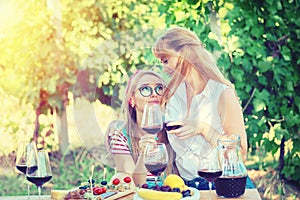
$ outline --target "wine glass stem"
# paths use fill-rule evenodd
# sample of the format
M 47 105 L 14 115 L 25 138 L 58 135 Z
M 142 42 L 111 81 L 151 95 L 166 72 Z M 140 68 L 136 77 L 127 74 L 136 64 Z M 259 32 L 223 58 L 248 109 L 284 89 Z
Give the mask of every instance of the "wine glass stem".
M 211 194 L 212 186 L 212 182 L 209 182 L 209 199 L 211 200 L 211 196 L 212 198 Z
M 38 186 L 38 192 L 39 200 L 41 199 L 41 186 Z
M 29 200 L 30 198 L 30 185 L 31 184 L 27 183 L 27 199 Z M 26 177 L 25 176 L 25 178 L 26 178 Z

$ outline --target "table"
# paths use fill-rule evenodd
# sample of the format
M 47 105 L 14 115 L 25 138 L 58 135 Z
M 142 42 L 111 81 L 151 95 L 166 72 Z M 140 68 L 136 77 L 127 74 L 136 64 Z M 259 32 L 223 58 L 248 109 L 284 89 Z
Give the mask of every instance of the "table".
M 238 198 L 223 198 L 216 195 L 215 191 L 212 191 L 212 199 L 215 200 L 238 200 L 261 200 L 261 198 L 257 190 L 258 189 L 246 189 L 245 193 L 241 196 Z M 0 200 L 27 200 L 27 196 L 0 196 Z M 204 200 L 209 199 L 209 191 L 207 190 L 200 190 L 200 200 Z M 117 199 L 120 200 L 132 200 L 134 195 L 135 194 L 133 194 Z M 43 195 L 41 199 L 44 200 L 51 200 L 50 195 Z M 31 200 L 38 200 L 38 196 L 31 196 Z

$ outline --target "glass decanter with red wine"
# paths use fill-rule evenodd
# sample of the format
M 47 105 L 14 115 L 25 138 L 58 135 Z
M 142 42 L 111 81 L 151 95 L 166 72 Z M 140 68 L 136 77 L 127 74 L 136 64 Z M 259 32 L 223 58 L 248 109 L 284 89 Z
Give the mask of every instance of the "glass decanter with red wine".
M 41 193 L 41 188 L 46 182 L 50 181 L 52 177 L 52 173 L 48 152 L 44 150 L 40 150 L 35 154 L 30 154 L 29 157 L 29 161 L 27 167 L 26 176 L 27 180 L 31 182 L 37 186 L 38 190 L 39 199 L 40 199 Z
M 16 169 L 25 175 L 26 173 L 28 162 L 28 158 L 31 153 L 35 153 L 35 155 L 37 151 L 36 144 L 33 140 L 32 142 L 24 141 L 26 142 L 21 142 L 18 146 L 16 157 L 16 163 L 15 161 L 16 167 Z M 28 182 L 27 183 L 27 194 L 29 200 L 30 192 L 30 186 Z M 25 180 L 26 180 L 26 176 L 25 176 Z
M 163 119 L 162 110 L 159 104 L 145 104 L 143 114 L 141 126 L 143 130 L 150 134 L 157 134 L 161 129 L 162 131 L 163 123 Z
M 233 198 L 238 197 L 244 194 L 246 186 L 247 170 L 242 160 L 240 145 L 240 136 L 235 134 L 228 134 L 221 136 L 218 140 L 219 151 L 222 168 L 223 172 L 221 176 L 215 181 L 216 193 L 220 196 L 226 198 Z
M 158 143 L 152 144 L 154 143 L 149 143 L 146 147 L 145 151 L 145 155 L 144 162 L 145 166 L 149 172 L 155 176 L 155 183 L 157 186 L 157 179 L 166 168 L 167 167 L 169 158 L 168 157 L 168 153 L 166 147 L 164 143 Z
M 220 162 L 217 148 L 212 148 L 207 154 L 202 156 L 199 163 L 198 170 L 198 175 L 207 180 L 209 184 L 210 198 L 211 200 L 211 196 L 212 184 L 216 179 L 222 175 L 222 170 Z

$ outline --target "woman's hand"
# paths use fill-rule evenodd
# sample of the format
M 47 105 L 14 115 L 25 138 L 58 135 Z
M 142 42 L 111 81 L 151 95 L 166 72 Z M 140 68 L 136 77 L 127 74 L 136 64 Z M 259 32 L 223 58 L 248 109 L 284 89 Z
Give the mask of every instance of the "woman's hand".
M 179 126 L 179 128 L 170 130 L 171 131 L 167 131 L 168 134 L 174 134 L 181 139 L 186 139 L 193 136 L 198 135 L 199 135 L 200 132 L 202 132 L 199 127 L 201 127 L 199 124 L 198 120 L 185 120 L 183 121 L 178 121 L 170 122 L 166 125 L 169 126 Z
M 207 123 L 197 120 L 186 120 L 179 122 L 180 121 L 172 122 L 168 123 L 167 126 L 181 125 L 180 126 L 182 127 L 168 131 L 167 130 L 168 134 L 174 134 L 181 139 L 186 139 L 193 136 L 197 135 L 201 135 L 213 146 L 217 145 L 217 140 L 221 134 L 214 128 Z
M 156 142 L 156 135 L 148 134 L 145 135 L 141 137 L 139 142 L 139 146 L 142 152 L 144 152 L 147 145 L 148 144 L 150 143 L 155 144 Z

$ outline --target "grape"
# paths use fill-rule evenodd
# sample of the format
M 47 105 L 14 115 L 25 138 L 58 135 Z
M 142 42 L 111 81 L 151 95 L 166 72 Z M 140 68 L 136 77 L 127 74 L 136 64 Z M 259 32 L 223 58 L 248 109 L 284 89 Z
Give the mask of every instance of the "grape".
M 148 189 L 148 184 L 144 183 L 141 187 L 147 189 Z
M 161 186 L 161 191 L 169 192 L 173 191 L 172 190 L 170 186 Z
M 156 186 L 151 187 L 152 190 L 161 191 L 161 189 L 159 185 L 154 185 Z
M 179 192 L 180 194 L 180 188 L 173 188 L 173 190 L 171 191 L 175 192 Z
M 186 191 L 182 191 L 183 198 L 184 197 L 191 196 L 191 191 L 189 190 L 184 190 Z

